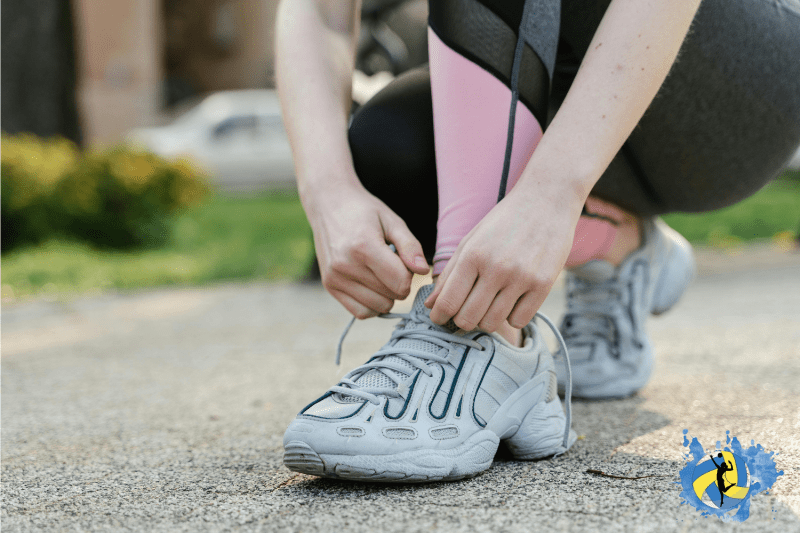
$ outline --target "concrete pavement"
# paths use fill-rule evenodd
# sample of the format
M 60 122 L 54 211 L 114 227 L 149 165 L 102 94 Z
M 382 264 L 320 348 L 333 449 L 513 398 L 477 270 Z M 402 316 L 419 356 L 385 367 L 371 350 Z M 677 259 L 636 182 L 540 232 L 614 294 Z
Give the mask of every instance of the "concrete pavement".
M 356 324 L 347 339 L 342 368 L 333 366 L 334 348 L 349 315 L 321 289 L 284 284 L 247 284 L 83 298 L 67 302 L 39 301 L 5 306 L 2 318 L 2 525 L 4 531 L 539 531 L 800 531 L 800 254 L 783 254 L 776 262 L 721 256 L 701 258 L 704 273 L 672 312 L 648 324 L 658 353 L 654 379 L 640 394 L 627 400 L 574 403 L 574 427 L 582 439 L 565 455 L 554 460 L 516 462 L 501 447 L 492 470 L 471 480 L 418 486 L 376 485 L 329 481 L 292 473 L 282 466 L 281 433 L 297 411 L 386 341 L 392 321 L 376 319 Z M 754 497 L 750 519 L 736 526 L 707 518 L 680 502 L 676 480 L 683 463 L 682 429 L 709 445 L 725 438 L 725 430 L 778 452 L 777 464 L 785 473 L 768 494 Z M 564 293 L 556 289 L 542 310 L 557 319 Z M 586 474 L 588 468 L 625 476 L 657 475 L 635 481 Z

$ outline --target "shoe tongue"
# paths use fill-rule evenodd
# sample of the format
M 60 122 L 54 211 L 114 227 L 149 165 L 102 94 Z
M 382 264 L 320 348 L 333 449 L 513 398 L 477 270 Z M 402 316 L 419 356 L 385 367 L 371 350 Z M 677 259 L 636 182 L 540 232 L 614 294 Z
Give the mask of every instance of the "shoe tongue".
M 355 383 L 362 387 L 377 388 L 396 388 L 398 383 L 406 380 L 408 376 L 399 373 L 388 369 L 379 370 L 373 369 L 358 378 Z M 421 351 L 434 354 L 438 353 L 442 348 L 438 345 L 420 338 L 406 338 L 399 339 L 391 348 L 401 353 L 405 350 Z M 419 289 L 412 306 L 412 312 L 424 316 L 429 316 L 430 310 L 424 306 L 424 302 L 433 289 L 433 285 L 426 285 Z M 386 357 L 382 360 L 408 368 L 411 375 L 418 369 L 399 356 L 391 355 Z M 403 328 L 405 330 L 418 330 L 423 331 L 433 329 L 429 324 L 408 319 Z M 386 374 L 392 375 L 395 379 L 394 383 Z M 344 401 L 350 401 L 348 396 Z M 453 328 L 458 329 L 453 323 Z M 361 401 L 354 398 L 353 401 Z
M 419 289 L 412 306 L 412 311 L 418 314 L 426 316 L 430 316 L 430 310 L 424 304 L 425 301 L 433 291 L 435 286 L 432 284 L 423 286 Z M 459 329 L 451 319 L 445 324 L 441 326 L 453 332 Z M 425 325 L 425 329 L 431 329 L 430 326 Z M 414 326 L 419 326 L 422 324 L 413 324 Z M 410 322 L 406 327 L 412 325 Z
M 572 274 L 581 279 L 593 282 L 601 282 L 613 279 L 616 272 L 616 267 L 607 261 L 599 260 L 593 260 L 584 264 L 568 269 Z
M 424 302 L 431 293 L 433 292 L 434 286 L 433 284 L 429 284 L 420 288 L 417 293 L 414 300 L 412 307 L 413 310 L 418 313 L 428 315 L 430 310 L 426 306 L 425 308 Z

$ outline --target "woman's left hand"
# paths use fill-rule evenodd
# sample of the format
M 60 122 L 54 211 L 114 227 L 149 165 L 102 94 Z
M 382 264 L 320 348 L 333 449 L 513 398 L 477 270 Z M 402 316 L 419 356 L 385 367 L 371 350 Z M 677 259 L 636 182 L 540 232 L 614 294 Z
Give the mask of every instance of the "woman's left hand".
M 434 290 L 424 304 L 431 309 L 431 320 L 442 325 L 452 318 L 459 328 L 469 331 L 477 327 L 492 333 L 507 320 L 512 327 L 522 328 L 531 320 L 547 296 L 564 264 L 571 249 L 576 225 L 584 202 L 576 195 L 564 194 L 563 190 L 550 194 L 520 189 L 519 184 L 480 221 L 463 239 L 437 281 Z

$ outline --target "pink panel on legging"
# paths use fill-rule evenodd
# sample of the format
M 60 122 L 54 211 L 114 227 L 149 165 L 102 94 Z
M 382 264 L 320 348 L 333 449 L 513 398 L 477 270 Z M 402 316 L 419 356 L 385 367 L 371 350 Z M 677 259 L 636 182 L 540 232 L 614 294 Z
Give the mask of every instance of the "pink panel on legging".
M 429 50 L 439 202 L 436 251 L 434 258 L 433 275 L 440 274 L 462 240 L 496 203 L 504 162 L 511 92 L 504 84 L 488 72 L 451 49 L 429 28 Z M 612 246 L 617 230 L 612 223 L 582 216 L 577 224 L 573 245 L 566 266 L 575 266 L 604 256 Z M 508 182 L 508 191 L 515 185 L 543 134 L 541 126 L 531 112 L 521 102 L 517 104 L 512 154 Z M 589 197 L 586 204 L 589 211 L 619 222 L 623 216 L 618 208 Z
M 429 50 L 439 202 L 436 251 L 433 271 L 434 275 L 441 273 L 463 237 L 490 211 L 497 201 L 505 154 L 511 93 L 508 87 L 488 72 L 451 49 L 429 28 Z M 542 129 L 535 117 L 522 103 L 517 103 L 513 146 L 507 187 L 509 191 L 519 178 L 542 135 Z
M 600 259 L 608 253 L 613 244 L 618 229 L 609 222 L 582 216 L 577 224 L 572 248 L 565 265 L 568 268 L 583 264 L 593 259 Z
M 618 225 L 626 224 L 626 218 L 631 218 L 624 210 L 608 202 L 590 196 L 586 201 L 585 206 L 587 213 L 604 217 L 614 223 L 605 220 L 583 216 L 579 220 L 576 229 L 572 248 L 565 265 L 567 268 L 583 264 L 594 259 L 601 259 L 607 255 L 613 244 L 617 233 Z

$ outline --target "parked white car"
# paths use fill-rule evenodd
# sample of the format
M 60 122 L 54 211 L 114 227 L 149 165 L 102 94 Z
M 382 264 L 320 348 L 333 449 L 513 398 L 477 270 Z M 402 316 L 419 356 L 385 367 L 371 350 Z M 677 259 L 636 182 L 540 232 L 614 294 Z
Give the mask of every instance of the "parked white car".
M 787 168 L 793 169 L 800 170 L 800 146 L 797 151 L 787 164 Z
M 244 192 L 280 188 L 290 188 L 296 186 L 291 150 L 283 124 L 277 93 L 273 90 L 238 90 L 218 92 L 208 96 L 169 125 L 131 130 L 125 138 L 130 143 L 140 145 L 166 158 L 187 156 L 210 172 L 218 189 L 231 192 Z M 370 78 L 357 71 L 354 80 L 354 98 L 362 104 L 391 80 L 391 74 L 386 79 L 377 75 Z M 800 169 L 800 149 L 786 166 Z
M 215 184 L 223 191 L 252 191 L 296 186 L 291 151 L 281 116 L 277 93 L 273 90 L 239 90 L 217 92 L 207 97 L 167 126 L 133 129 L 126 137 L 127 142 L 142 146 L 166 158 L 187 156 L 211 173 Z

